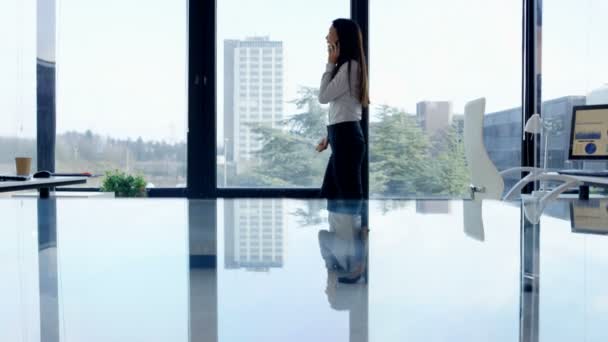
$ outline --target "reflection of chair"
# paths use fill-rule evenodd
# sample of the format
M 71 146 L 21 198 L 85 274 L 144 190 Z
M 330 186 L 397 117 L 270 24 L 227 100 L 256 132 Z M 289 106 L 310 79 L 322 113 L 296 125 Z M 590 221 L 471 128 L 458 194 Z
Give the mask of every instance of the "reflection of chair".
M 481 241 L 485 241 L 485 236 L 482 215 L 482 200 L 464 200 L 463 203 L 463 217 L 464 223 L 463 227 L 466 235 L 476 240 Z

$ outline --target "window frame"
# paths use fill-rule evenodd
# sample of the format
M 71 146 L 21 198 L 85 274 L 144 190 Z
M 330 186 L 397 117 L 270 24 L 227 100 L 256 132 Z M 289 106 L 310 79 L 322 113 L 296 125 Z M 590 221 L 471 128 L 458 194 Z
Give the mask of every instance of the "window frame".
M 217 71 L 216 45 L 217 41 L 217 1 L 188 0 L 188 117 L 187 148 L 187 186 L 183 188 L 153 188 L 148 191 L 149 197 L 230 198 L 246 197 L 269 198 L 291 197 L 300 198 L 318 198 L 320 188 L 267 188 L 219 187 L 217 183 L 217 162 L 216 158 L 217 142 L 217 91 L 216 87 Z M 532 114 L 540 111 L 540 65 L 537 65 L 536 58 L 541 48 L 537 33 L 541 26 L 535 26 L 542 10 L 542 0 L 522 0 L 522 24 L 523 28 L 522 45 L 522 123 L 525 123 Z M 42 118 L 38 111 L 37 145 L 38 157 L 46 169 L 54 170 L 55 153 L 53 144 L 48 144 L 49 137 L 56 137 L 56 112 L 52 110 L 52 115 Z M 350 0 L 350 18 L 358 23 L 362 31 L 369 72 L 369 0 Z M 521 155 L 522 166 L 535 166 L 533 138 L 522 131 Z M 364 197 L 369 199 L 369 149 L 366 149 L 362 170 Z M 364 108 L 361 122 L 365 140 L 369 142 L 369 110 Z M 40 88 L 55 89 L 55 78 L 39 86 L 39 100 Z M 60 191 L 98 191 L 98 188 L 65 188 Z

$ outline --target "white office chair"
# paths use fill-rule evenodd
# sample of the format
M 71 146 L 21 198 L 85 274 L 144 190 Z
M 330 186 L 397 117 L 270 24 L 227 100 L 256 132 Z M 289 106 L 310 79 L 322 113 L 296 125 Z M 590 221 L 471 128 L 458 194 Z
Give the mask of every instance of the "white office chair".
M 464 124 L 464 150 L 471 181 L 470 189 L 472 200 L 463 202 L 463 226 L 465 234 L 476 240 L 483 241 L 485 240 L 484 228 L 482 216 L 482 199 L 500 199 L 504 189 L 504 182 L 497 169 L 486 151 L 483 140 L 483 119 L 485 111 L 485 98 L 481 98 L 470 102 L 465 105 Z
M 500 199 L 504 189 L 504 182 L 496 167 L 490 158 L 485 148 L 483 140 L 483 121 L 485 110 L 486 98 L 480 98 L 467 103 L 465 106 L 464 123 L 464 145 L 465 155 L 470 175 L 471 183 L 470 187 L 472 199 Z
M 471 186 L 470 186 L 472 198 L 477 199 L 497 199 L 512 200 L 529 181 L 547 178 L 556 179 L 555 175 L 550 176 L 545 174 L 543 168 L 527 167 L 513 167 L 499 172 L 488 154 L 483 141 L 483 122 L 485 111 L 485 97 L 468 102 L 465 106 L 464 129 L 464 143 L 465 155 L 470 174 Z M 511 174 L 520 174 L 523 172 L 530 172 L 530 174 L 519 182 L 503 198 L 502 194 L 504 190 L 504 177 Z M 558 177 L 561 181 L 572 180 L 565 177 Z

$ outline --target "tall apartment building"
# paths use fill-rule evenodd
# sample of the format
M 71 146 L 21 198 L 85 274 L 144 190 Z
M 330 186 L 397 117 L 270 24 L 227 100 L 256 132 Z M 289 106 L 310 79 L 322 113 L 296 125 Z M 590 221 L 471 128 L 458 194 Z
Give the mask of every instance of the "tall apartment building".
M 278 121 L 283 120 L 283 82 L 284 78 L 283 67 L 283 43 L 279 41 L 272 41 L 267 37 L 251 37 L 244 40 L 224 40 L 224 129 L 226 162 L 235 164 L 236 172 L 247 162 L 255 161 L 255 152 L 260 150 L 261 144 L 257 135 L 253 133 L 250 124 L 260 124 L 278 127 Z
M 284 223 L 285 221 L 283 203 L 281 199 L 265 200 L 243 200 L 234 201 L 230 200 L 224 202 L 224 260 L 225 268 L 230 269 L 244 268 L 254 271 L 266 271 L 272 268 L 279 268 L 283 266 L 285 249 Z

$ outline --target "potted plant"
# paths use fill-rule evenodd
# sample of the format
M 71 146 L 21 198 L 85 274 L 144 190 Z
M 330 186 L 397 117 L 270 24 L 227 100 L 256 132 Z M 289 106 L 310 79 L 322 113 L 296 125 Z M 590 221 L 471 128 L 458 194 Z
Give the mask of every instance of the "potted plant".
M 106 172 L 105 176 L 102 182 L 101 191 L 108 192 L 114 192 L 117 197 L 146 197 L 146 182 L 142 175 L 130 175 L 118 170 Z

